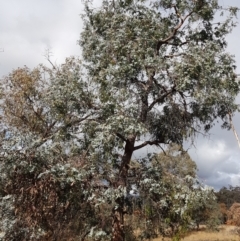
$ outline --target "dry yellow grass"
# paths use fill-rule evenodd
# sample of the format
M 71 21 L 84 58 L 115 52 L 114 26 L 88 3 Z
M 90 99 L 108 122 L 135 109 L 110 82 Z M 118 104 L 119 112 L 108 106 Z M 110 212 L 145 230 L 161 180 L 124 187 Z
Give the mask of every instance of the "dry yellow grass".
M 234 234 L 234 229 L 236 229 L 236 227 L 232 226 L 228 226 L 224 225 L 223 227 L 222 225 L 219 232 L 216 232 L 198 231 L 193 232 L 183 239 L 181 240 L 186 241 L 240 241 L 240 237 L 236 234 Z M 164 240 L 160 237 L 156 239 L 153 240 L 156 241 L 160 241 Z M 172 239 L 165 238 L 164 241 L 169 241 Z

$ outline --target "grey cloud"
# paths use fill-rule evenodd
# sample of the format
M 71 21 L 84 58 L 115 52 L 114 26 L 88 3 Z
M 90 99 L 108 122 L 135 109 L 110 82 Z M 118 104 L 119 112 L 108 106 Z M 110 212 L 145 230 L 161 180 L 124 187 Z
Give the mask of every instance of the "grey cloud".
M 240 180 L 238 177 L 240 173 L 240 162 L 238 161 L 240 158 L 240 152 L 233 134 L 232 132 L 228 132 L 228 138 L 224 137 L 216 136 L 213 138 L 206 140 L 206 138 L 199 138 L 197 141 L 196 148 L 189 149 L 189 153 L 193 160 L 197 163 L 198 169 L 198 175 L 201 179 L 205 180 L 206 184 L 219 188 L 220 186 L 235 185 L 240 185 Z M 232 145 L 228 144 L 232 141 Z
M 213 175 L 207 179 L 204 180 L 206 184 L 214 187 L 216 191 L 217 190 L 218 190 L 224 186 L 228 187 L 229 184 L 232 184 L 232 181 L 230 176 L 228 175 L 224 175 L 220 173 L 214 173 L 214 175 Z
M 218 169 L 219 171 L 220 172 L 228 174 L 239 174 L 240 168 L 240 164 L 232 155 L 230 158 L 223 163 L 219 165 Z M 239 159 L 239 156 L 238 157 Z
M 20 2 L 15 0 L 8 0 L 1 6 L 0 13 L 0 28 L 1 32 L 0 47 L 4 48 L 4 52 L 0 54 L 0 77 L 9 73 L 13 68 L 22 67 L 24 64 L 31 68 L 42 62 L 48 64 L 43 55 L 46 49 L 51 49 L 53 53 L 53 62 L 62 63 L 67 56 L 74 55 L 80 55 L 80 48 L 77 44 L 82 26 L 82 22 L 80 15 L 83 9 L 82 1 L 74 0 L 70 2 L 65 0 L 60 0 L 52 2 L 47 0 L 39 1 L 24 0 Z

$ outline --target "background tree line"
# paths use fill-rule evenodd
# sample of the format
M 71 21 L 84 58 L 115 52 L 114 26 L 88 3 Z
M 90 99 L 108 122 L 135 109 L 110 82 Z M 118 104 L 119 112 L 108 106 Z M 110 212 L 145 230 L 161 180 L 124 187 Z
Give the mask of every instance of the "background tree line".
M 219 203 L 223 203 L 225 204 L 227 208 L 229 208 L 231 207 L 233 203 L 237 202 L 240 203 L 240 187 L 238 186 L 236 186 L 234 187 L 230 185 L 229 187 L 223 187 L 217 192 L 216 193 L 217 199 Z

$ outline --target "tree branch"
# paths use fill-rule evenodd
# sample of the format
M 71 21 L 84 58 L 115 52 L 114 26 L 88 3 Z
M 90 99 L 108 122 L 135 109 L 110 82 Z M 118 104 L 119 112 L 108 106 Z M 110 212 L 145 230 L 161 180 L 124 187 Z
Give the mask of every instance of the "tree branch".
M 85 120 L 89 118 L 88 117 L 92 116 L 94 113 L 91 113 L 87 115 L 86 116 L 79 119 L 74 120 L 66 125 L 72 125 L 70 126 L 80 123 Z M 61 128 L 63 128 L 62 126 Z
M 228 114 L 231 127 L 233 131 L 236 138 L 237 142 L 240 148 L 240 141 L 237 133 L 235 128 L 233 124 L 232 117 L 232 115 L 230 111 Z
M 146 141 L 143 143 L 139 145 L 134 147 L 134 151 L 142 148 L 148 145 L 154 145 L 165 144 L 164 139 L 163 137 L 161 140 L 147 141 Z
M 152 102 L 148 108 L 148 112 L 149 111 L 153 108 L 155 104 L 163 101 L 167 96 L 176 91 L 175 87 L 177 86 L 175 85 L 174 85 L 171 90 L 167 92 L 163 95 Z
M 51 57 L 51 53 L 49 49 L 46 49 L 45 51 L 45 55 L 44 55 L 49 63 L 50 63 L 53 69 L 56 70 L 56 67 L 52 62 L 50 58 Z
M 182 91 L 178 91 L 178 92 L 180 95 L 183 101 L 184 109 L 187 114 L 187 104 L 185 98 L 185 97 Z
M 167 91 L 165 87 L 165 86 L 162 85 L 158 83 L 156 79 L 154 77 L 153 81 L 154 79 L 154 84 L 159 88 L 161 88 L 166 94 L 167 92 Z
M 172 58 L 182 56 L 187 54 L 184 53 L 180 53 L 180 54 L 166 55 L 165 54 L 164 58 Z
M 127 142 L 127 138 L 126 140 L 125 137 L 119 133 L 115 133 L 117 137 L 118 137 L 124 141 Z
M 66 126 L 80 123 L 85 120 L 93 114 L 90 114 L 78 120 L 76 120 L 71 122 L 66 125 L 61 126 L 55 130 L 55 131 L 50 134 L 50 130 L 54 127 L 57 122 L 58 121 L 54 121 L 49 127 L 49 131 L 48 129 L 47 132 L 44 133 L 43 137 L 34 142 L 32 146 L 27 149 L 30 149 L 37 148 L 44 144 L 47 140 L 51 139 L 56 133 L 65 128 L 66 128 Z
M 173 8 L 174 8 L 176 14 L 180 20 L 178 25 L 174 28 L 172 33 L 169 36 L 162 40 L 159 40 L 158 44 L 157 42 L 157 54 L 159 54 L 159 50 L 162 45 L 165 44 L 169 44 L 168 41 L 174 38 L 176 35 L 178 31 L 182 26 L 188 17 L 189 17 L 195 12 L 193 11 L 192 11 L 184 17 L 181 16 L 176 6 L 174 4 Z M 188 42 L 184 42 L 177 46 L 180 46 Z M 171 45 L 173 45 L 172 43 Z
M 54 122 L 49 125 L 46 129 L 45 134 L 44 132 L 43 138 L 44 138 L 48 137 L 49 133 L 53 127 L 54 127 L 57 122 L 56 119 Z

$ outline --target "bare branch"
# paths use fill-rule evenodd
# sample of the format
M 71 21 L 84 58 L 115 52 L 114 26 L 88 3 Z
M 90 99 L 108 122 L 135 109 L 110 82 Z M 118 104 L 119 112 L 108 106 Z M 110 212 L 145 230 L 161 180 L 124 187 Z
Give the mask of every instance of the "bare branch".
M 163 152 L 165 156 L 166 154 L 167 156 L 167 154 L 163 148 L 159 145 L 159 146 Z
M 46 49 L 44 56 L 45 56 L 48 62 L 52 65 L 53 69 L 56 69 L 56 67 L 52 62 L 50 58 L 52 55 L 50 50 L 48 49 Z
M 134 151 L 142 148 L 148 145 L 154 145 L 165 144 L 163 137 L 161 140 L 147 141 L 146 141 L 143 143 L 139 145 L 134 147 Z
M 228 116 L 229 114 L 229 119 L 231 127 L 234 133 L 236 139 L 240 149 L 240 141 L 237 133 L 232 120 L 232 115 L 229 111 Z

